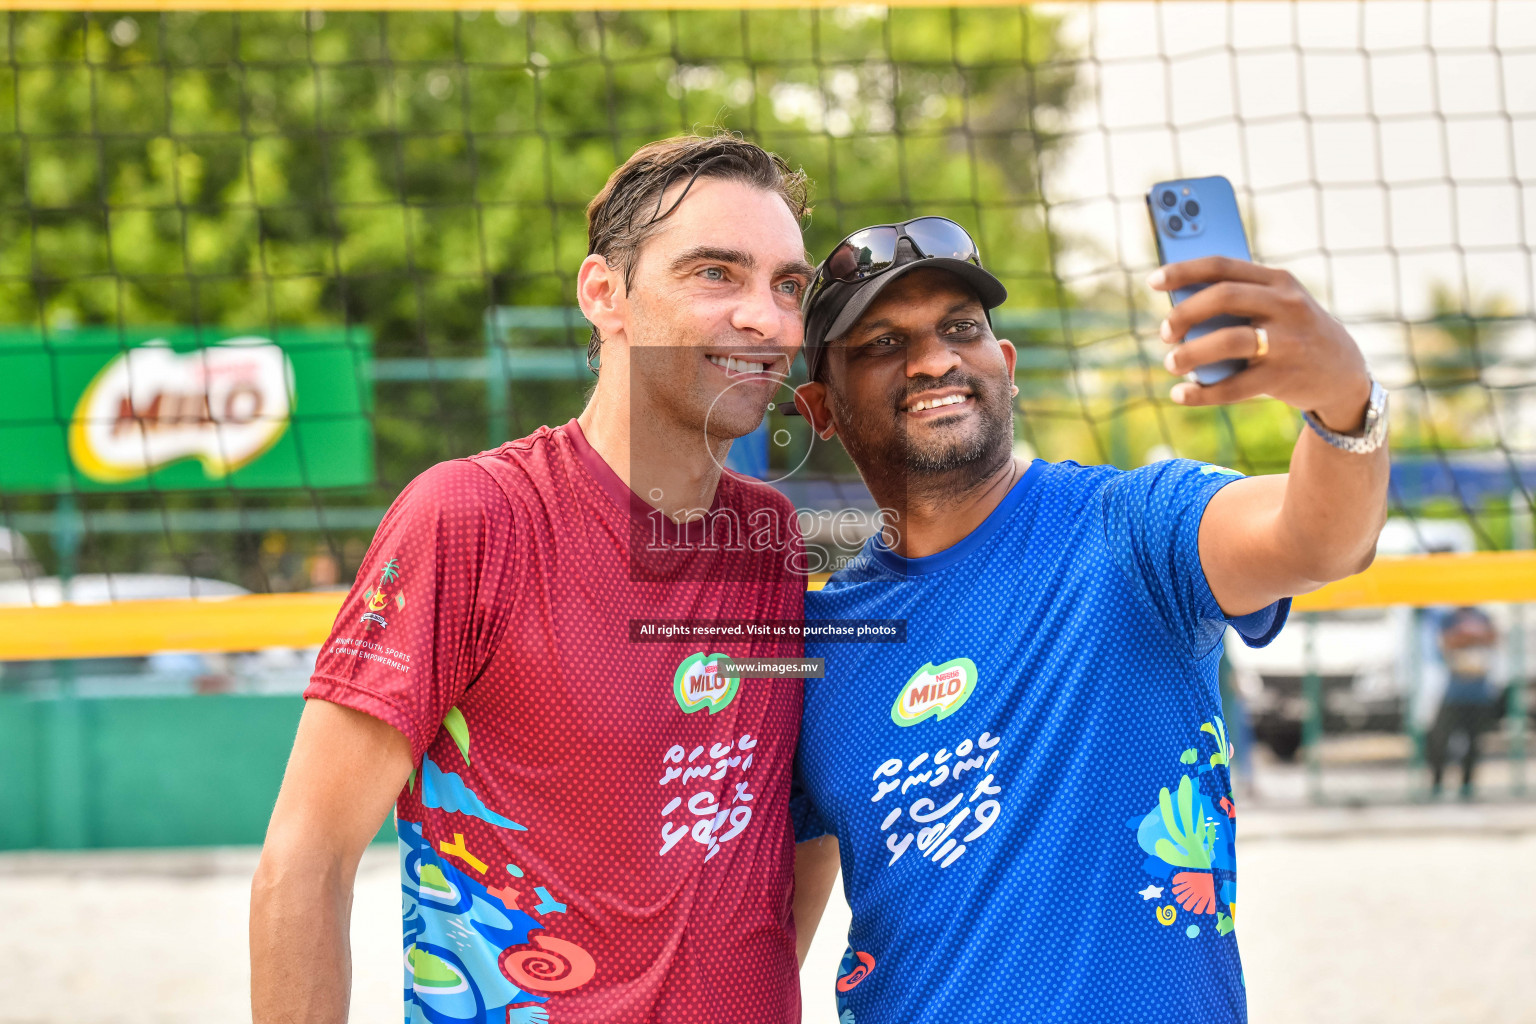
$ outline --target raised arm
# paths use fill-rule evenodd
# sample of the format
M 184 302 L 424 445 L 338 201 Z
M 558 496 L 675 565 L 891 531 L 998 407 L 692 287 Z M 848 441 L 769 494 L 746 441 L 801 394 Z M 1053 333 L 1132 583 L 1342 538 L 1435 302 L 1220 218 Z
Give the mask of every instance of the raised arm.
M 793 915 L 796 931 L 798 961 L 803 965 L 839 870 L 839 845 L 835 836 L 825 835 L 796 845 L 794 875 Z
M 1266 394 L 1312 416 L 1328 429 L 1346 435 L 1363 431 L 1372 384 L 1362 354 L 1342 324 L 1320 307 L 1290 273 L 1243 261 L 1217 257 L 1167 265 L 1148 279 L 1152 287 L 1167 291 L 1203 282 L 1212 284 L 1175 306 L 1163 326 L 1162 339 L 1172 345 L 1165 366 L 1179 374 L 1223 358 L 1248 358 L 1248 368 L 1212 386 L 1181 383 L 1173 388 L 1173 400 L 1188 406 L 1222 405 Z M 1389 461 L 1385 442 L 1368 454 L 1347 453 L 1305 425 L 1293 450 L 1288 474 L 1241 479 L 1217 492 L 1207 507 L 1198 537 L 1201 562 L 1215 598 L 1225 613 L 1234 616 L 1254 612 L 1281 598 L 1303 593 L 1363 570 L 1370 564 L 1386 514 Z M 1193 326 L 1221 312 L 1249 318 L 1253 324 L 1223 328 L 1183 344 L 1177 344 Z M 1257 328 L 1267 337 L 1267 353 L 1258 355 L 1263 346 Z
M 361 854 L 386 817 L 412 768 L 411 746 L 404 735 L 386 723 L 355 710 L 319 699 L 306 704 L 252 885 L 250 936 L 253 1024 L 346 1024 L 350 991 L 349 923 L 354 880 Z

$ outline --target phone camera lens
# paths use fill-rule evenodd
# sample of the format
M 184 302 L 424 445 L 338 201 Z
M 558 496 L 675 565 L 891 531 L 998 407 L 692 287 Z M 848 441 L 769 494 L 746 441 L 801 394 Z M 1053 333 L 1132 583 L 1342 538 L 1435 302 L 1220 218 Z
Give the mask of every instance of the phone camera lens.
M 1183 220 L 1177 215 L 1171 215 L 1168 219 L 1167 223 L 1170 231 L 1175 232 L 1181 231 L 1184 225 Z
M 1186 217 L 1192 218 L 1196 217 L 1199 213 L 1200 208 L 1198 203 L 1194 199 L 1189 199 L 1183 205 L 1183 211 Z
M 1172 190 L 1164 190 L 1160 196 L 1160 200 L 1163 206 L 1167 208 L 1171 208 L 1175 206 L 1177 202 L 1177 198 L 1175 194 Z

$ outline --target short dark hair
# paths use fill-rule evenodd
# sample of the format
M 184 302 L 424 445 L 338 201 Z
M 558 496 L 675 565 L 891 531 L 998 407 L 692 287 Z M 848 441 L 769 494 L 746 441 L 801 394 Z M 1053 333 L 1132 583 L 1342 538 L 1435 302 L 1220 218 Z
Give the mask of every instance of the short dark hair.
M 646 144 L 615 170 L 587 208 L 589 253 L 604 256 L 610 266 L 623 272 L 626 288 L 630 285 L 638 251 L 656 226 L 676 209 L 694 182 L 701 178 L 735 180 L 779 195 L 798 221 L 809 213 L 810 180 L 803 170 L 794 169 L 782 158 L 732 132 L 721 131 L 713 135 L 684 135 Z M 682 194 L 664 211 L 660 205 L 667 190 L 678 182 L 686 183 Z M 603 340 L 594 325 L 589 342 L 588 364 L 596 357 Z

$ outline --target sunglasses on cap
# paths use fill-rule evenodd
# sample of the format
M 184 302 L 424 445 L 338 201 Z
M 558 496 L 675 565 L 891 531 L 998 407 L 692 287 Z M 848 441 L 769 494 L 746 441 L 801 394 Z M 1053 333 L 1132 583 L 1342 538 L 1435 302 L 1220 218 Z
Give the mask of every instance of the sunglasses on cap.
M 818 269 L 807 291 L 802 310 L 808 310 L 822 290 L 831 282 L 855 283 L 879 275 L 895 266 L 898 246 L 901 239 L 906 238 L 920 258 L 950 258 L 965 261 L 981 266 L 978 248 L 971 236 L 957 223 L 944 217 L 926 216 L 899 223 L 871 226 L 852 233 L 836 246 Z

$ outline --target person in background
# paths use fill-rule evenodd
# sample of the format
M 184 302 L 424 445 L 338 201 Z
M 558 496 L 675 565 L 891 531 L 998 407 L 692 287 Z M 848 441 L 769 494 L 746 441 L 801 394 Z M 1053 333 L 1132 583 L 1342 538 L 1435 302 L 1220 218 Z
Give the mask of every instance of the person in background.
M 305 571 L 308 581 L 308 590 L 326 590 L 343 589 L 340 584 L 341 575 L 339 562 L 331 549 L 325 545 L 319 545 L 305 562 Z
M 1444 695 L 1427 739 L 1427 756 L 1432 774 L 1431 793 L 1437 797 L 1441 794 L 1452 737 L 1461 734 L 1465 741 L 1462 763 L 1461 799 L 1471 799 L 1480 736 L 1494 716 L 1495 692 L 1491 678 L 1494 647 L 1497 641 L 1497 631 L 1487 615 L 1476 607 L 1462 607 L 1448 613 L 1441 619 L 1438 642 L 1440 652 L 1448 671 L 1448 681 Z

